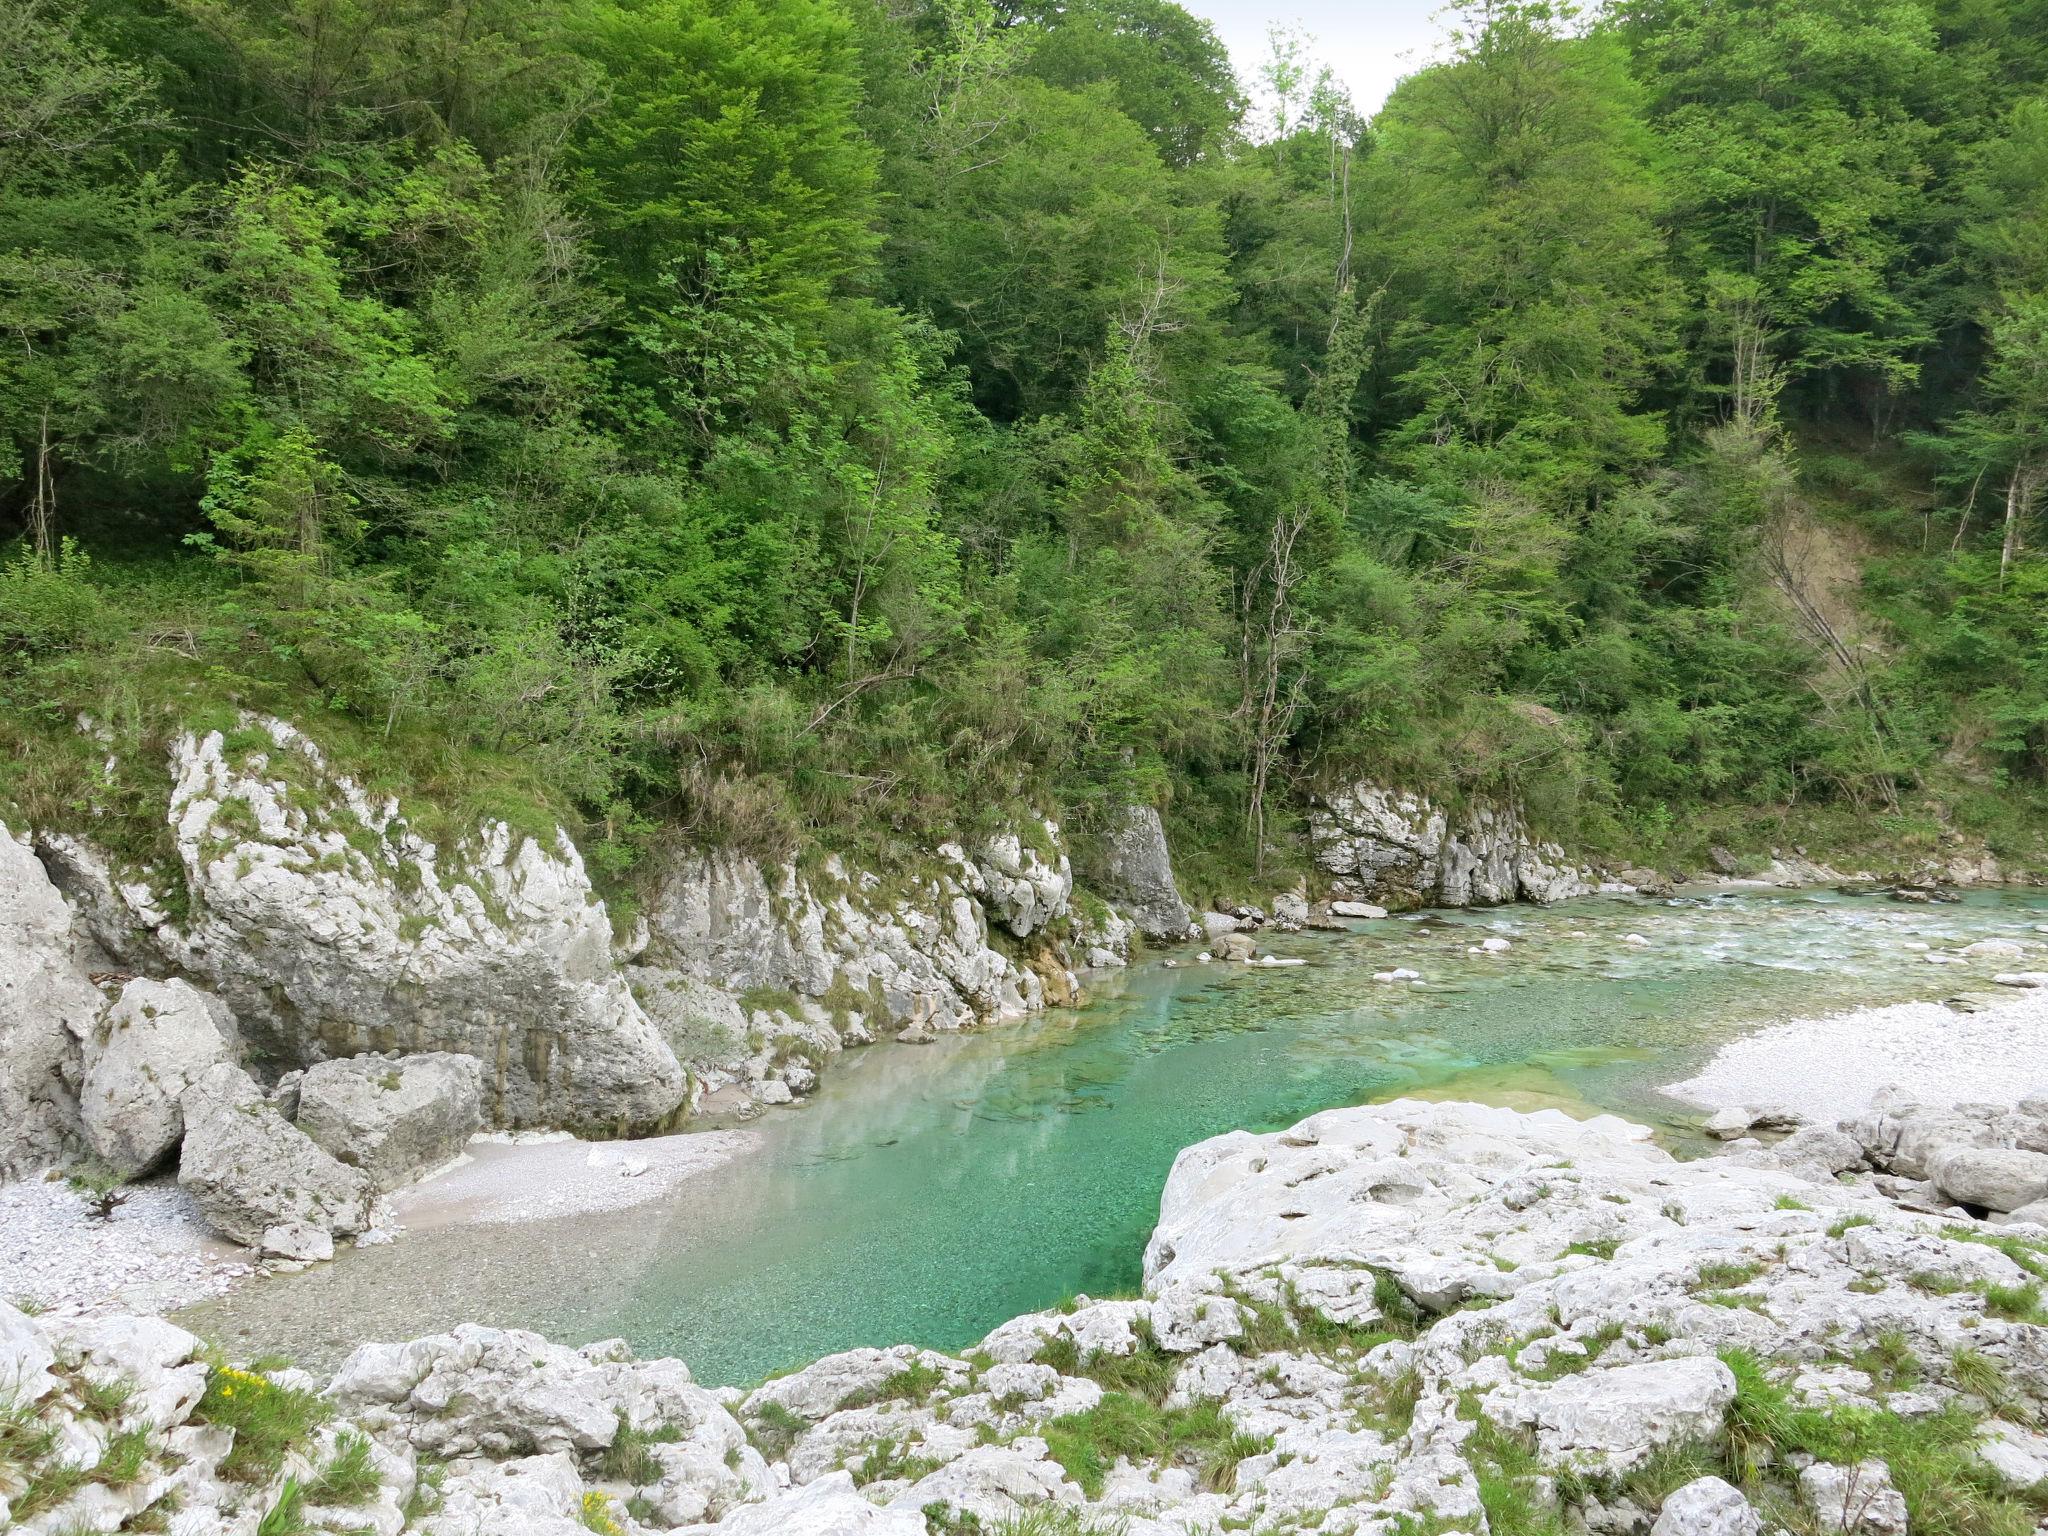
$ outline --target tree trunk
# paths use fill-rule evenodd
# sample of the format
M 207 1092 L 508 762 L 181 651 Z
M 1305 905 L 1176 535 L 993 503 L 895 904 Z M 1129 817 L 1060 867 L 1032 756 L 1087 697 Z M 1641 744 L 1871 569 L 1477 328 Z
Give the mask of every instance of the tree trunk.
M 49 408 L 46 403 L 41 411 L 34 489 L 29 506 L 29 525 L 34 555 L 44 570 L 54 567 L 56 556 L 55 518 L 56 508 L 51 453 Z
M 2030 509 L 2035 488 L 2036 474 L 2032 466 L 2023 460 L 2014 470 L 2008 485 L 2000 567 L 2000 584 L 2002 588 L 2011 563 L 2023 546 L 2023 524 Z

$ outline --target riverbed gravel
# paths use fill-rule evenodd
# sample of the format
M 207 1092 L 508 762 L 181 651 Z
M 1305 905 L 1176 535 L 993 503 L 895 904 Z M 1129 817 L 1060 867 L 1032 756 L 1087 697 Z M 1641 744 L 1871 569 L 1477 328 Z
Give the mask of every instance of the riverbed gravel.
M 288 1265 L 262 1263 L 249 1251 L 213 1236 L 194 1200 L 168 1174 L 127 1187 L 122 1203 L 102 1221 L 81 1194 L 61 1179 L 29 1179 L 0 1187 L 0 1299 L 55 1315 L 158 1314 L 219 1295 L 251 1277 Z M 406 1228 L 536 1222 L 625 1209 L 663 1198 L 688 1178 L 722 1164 L 750 1144 L 751 1132 L 722 1131 L 670 1136 L 629 1143 L 591 1143 L 561 1135 L 476 1137 L 464 1157 L 427 1181 L 395 1193 L 380 1209 L 377 1226 L 363 1242 L 400 1241 Z
M 1966 1102 L 2010 1103 L 2029 1094 L 2048 1092 L 2048 990 L 1970 999 L 1975 1011 L 1963 1011 L 1942 1002 L 1920 1002 L 1856 1010 L 1771 1026 L 1723 1046 L 1699 1074 L 1664 1089 L 1671 1096 L 1709 1109 L 1761 1105 L 1789 1107 L 1811 1121 L 1832 1122 L 1862 1112 L 1880 1088 L 1899 1083 L 1924 1103 L 1943 1105 Z
M 62 1180 L 25 1180 L 0 1187 L 0 1299 L 60 1315 L 163 1312 L 223 1292 L 258 1271 L 252 1254 L 211 1235 L 193 1199 L 170 1178 L 161 1178 L 130 1186 L 122 1204 L 104 1221 L 91 1212 L 84 1198 Z

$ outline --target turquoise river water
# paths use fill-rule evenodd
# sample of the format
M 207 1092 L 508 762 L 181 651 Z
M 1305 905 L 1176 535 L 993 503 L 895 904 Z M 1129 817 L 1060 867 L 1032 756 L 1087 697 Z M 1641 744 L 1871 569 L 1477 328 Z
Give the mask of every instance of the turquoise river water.
M 971 1343 L 999 1321 L 1075 1294 L 1132 1289 L 1164 1179 L 1179 1148 L 1231 1128 L 1278 1129 L 1318 1109 L 1418 1093 L 1586 1113 L 1610 1109 L 1657 1126 L 1683 1152 L 1696 1114 L 1657 1091 L 1700 1064 L 1719 1042 L 1771 1021 L 1890 1001 L 1985 992 L 1998 962 L 1935 968 L 1922 951 L 2001 934 L 2042 942 L 2048 895 L 1980 892 L 1955 905 L 1911 906 L 1830 891 L 1739 890 L 1658 902 L 1620 898 L 1360 923 L 1356 931 L 1270 937 L 1271 952 L 1308 961 L 1293 969 L 1151 963 L 1095 981 L 1088 1006 L 917 1047 L 880 1046 L 835 1060 L 812 1102 L 757 1123 L 758 1146 L 651 1205 L 522 1225 L 427 1229 L 192 1310 L 183 1320 L 237 1350 L 329 1364 L 362 1337 L 408 1337 L 466 1320 L 534 1328 L 571 1344 L 621 1334 L 644 1356 L 678 1355 L 707 1383 L 743 1383 L 836 1349 L 907 1341 L 951 1350 Z M 1423 972 L 1423 985 L 1376 983 L 1371 974 L 1400 965 Z M 1493 933 L 1513 941 L 1502 956 L 1468 952 Z

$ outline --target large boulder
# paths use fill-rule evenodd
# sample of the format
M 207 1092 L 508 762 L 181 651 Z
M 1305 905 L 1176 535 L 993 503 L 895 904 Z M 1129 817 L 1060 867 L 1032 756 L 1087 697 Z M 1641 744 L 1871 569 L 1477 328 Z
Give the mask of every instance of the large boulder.
M 1937 1188 L 1951 1201 L 2002 1213 L 2014 1211 L 2048 1196 L 2048 1154 L 2014 1148 L 1964 1146 L 1943 1148 L 1928 1159 L 1928 1173 Z
M 585 1521 L 585 1490 L 573 1458 L 563 1452 L 505 1461 L 464 1464 L 443 1480 L 435 1506 L 420 1527 L 425 1536 L 587 1536 L 594 1527 Z
M 337 1161 L 283 1117 L 245 1073 L 230 1064 L 215 1065 L 182 1094 L 184 1130 L 178 1181 L 194 1196 L 209 1223 L 231 1240 L 290 1258 L 309 1259 L 331 1257 L 333 1236 L 357 1233 L 368 1226 L 373 1190 L 367 1175 Z
M 1129 805 L 1112 825 L 1106 839 L 1103 893 L 1121 904 L 1146 937 L 1178 941 L 1187 937 L 1191 923 L 1190 911 L 1177 888 L 1162 820 L 1157 810 L 1149 805 Z
M 316 745 L 281 721 L 252 718 L 231 739 L 219 731 L 180 737 L 172 744 L 170 822 L 190 895 L 188 919 L 168 917 L 142 889 L 116 882 L 89 846 L 59 839 L 55 851 L 66 889 L 88 912 L 102 945 L 140 967 L 174 969 L 203 983 L 229 1003 L 252 1050 L 286 1066 L 379 1050 L 461 1052 L 484 1063 L 488 1117 L 505 1125 L 560 1124 L 613 1130 L 651 1128 L 666 1121 L 686 1097 L 685 1075 L 613 962 L 611 923 L 567 834 L 534 836 L 493 820 L 448 846 L 427 839 L 394 799 L 375 797 L 329 765 Z
M 70 910 L 30 845 L 0 824 L 0 1180 L 60 1157 L 75 1140 L 77 1079 L 81 1046 L 106 1003 L 88 977 L 77 952 Z
M 1709 1355 L 1653 1360 L 1570 1375 L 1521 1399 L 1519 1417 L 1534 1428 L 1539 1452 L 1549 1463 L 1615 1472 L 1637 1464 L 1657 1450 L 1702 1445 L 1719 1438 L 1726 1411 L 1736 1396 L 1736 1382 L 1730 1367 Z
M 1666 1496 L 1650 1536 L 1758 1536 L 1762 1525 L 1761 1515 L 1740 1491 L 1718 1476 L 1701 1476 Z
M 1909 1528 L 1909 1511 L 1904 1497 L 1893 1484 L 1887 1463 L 1872 1459 L 1848 1466 L 1822 1462 L 1806 1467 L 1799 1476 L 1799 1497 L 1810 1513 L 1818 1529 L 1843 1536 L 1905 1536 Z
M 363 1170 L 380 1192 L 397 1188 L 455 1159 L 481 1124 L 482 1067 L 473 1057 L 448 1052 L 405 1056 L 367 1055 L 319 1063 L 307 1070 L 299 1086 L 298 1128 L 338 1161 Z
M 98 1158 L 123 1178 L 132 1178 L 155 1167 L 176 1148 L 185 1129 L 181 1101 L 185 1090 L 216 1066 L 236 1060 L 237 1040 L 233 1017 L 219 1000 L 183 981 L 136 978 L 128 981 L 84 1045 L 85 1075 L 79 1103 L 83 1131 Z
M 926 1536 L 928 1528 L 924 1515 L 917 1509 L 882 1509 L 862 1496 L 848 1471 L 836 1471 L 796 1490 L 770 1504 L 751 1506 L 728 1517 L 717 1526 L 718 1536 Z

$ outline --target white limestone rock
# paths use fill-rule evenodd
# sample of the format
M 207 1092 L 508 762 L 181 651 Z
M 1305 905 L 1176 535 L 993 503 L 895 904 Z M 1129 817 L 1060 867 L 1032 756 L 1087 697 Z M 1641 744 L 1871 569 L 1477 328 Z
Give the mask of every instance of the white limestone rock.
M 1800 1498 L 1821 1529 L 1847 1536 L 1906 1536 L 1909 1527 L 1907 1503 L 1892 1483 L 1888 1466 L 1882 1460 L 1867 1460 L 1850 1467 L 1821 1462 L 1805 1468 L 1799 1475 Z
M 215 1066 L 237 1061 L 237 1035 L 232 1016 L 219 1000 L 181 980 L 159 981 L 139 977 L 129 980 L 84 1044 L 85 1075 L 79 1099 L 82 1128 L 98 1159 L 126 1180 L 153 1169 L 176 1148 L 185 1128 L 180 1101 L 185 1090 Z
M 2019 1490 L 2034 1490 L 2048 1484 L 2048 1437 L 2036 1431 L 2003 1422 L 1994 1422 L 1987 1426 L 1978 1443 L 1978 1456 L 2007 1487 Z
M 60 1158 L 78 1139 L 78 1094 L 81 1048 L 105 1006 L 105 999 L 88 978 L 68 906 L 27 840 L 0 824 L 0 1180 Z
M 1717 1358 L 1690 1356 L 1585 1371 L 1508 1401 L 1516 1421 L 1534 1426 L 1540 1455 L 1552 1466 L 1576 1465 L 1609 1472 L 1626 1470 L 1659 1449 L 1704 1444 L 1717 1438 L 1737 1387 L 1732 1371 Z
M 582 1521 L 584 1486 L 572 1457 L 560 1452 L 505 1461 L 466 1464 L 452 1472 L 443 1483 L 439 1508 L 420 1524 L 424 1536 L 590 1536 Z
M 1686 1484 L 1666 1497 L 1651 1531 L 1651 1536 L 1759 1536 L 1763 1518 L 1740 1491 L 1719 1477 L 1704 1476 Z
M 402 1057 L 374 1054 L 321 1062 L 307 1069 L 299 1086 L 296 1126 L 338 1161 L 363 1170 L 379 1192 L 396 1189 L 452 1161 L 481 1127 L 482 1065 L 472 1056 L 434 1051 Z
M 1149 805 L 1130 805 L 1113 822 L 1105 840 L 1103 894 L 1122 904 L 1141 932 L 1150 938 L 1177 942 L 1187 936 L 1192 916 L 1177 887 L 1163 824 L 1157 809 Z
M 2048 1196 L 2048 1153 L 2011 1148 L 1965 1146 L 1944 1148 L 1928 1157 L 1927 1173 L 1942 1194 L 1958 1204 L 1973 1205 L 1999 1212 L 2012 1212 Z
M 1036 824 L 1034 841 L 1028 842 L 1016 832 L 1002 832 L 986 840 L 971 858 L 956 844 L 942 844 L 938 853 L 959 866 L 962 883 L 1014 937 L 1023 939 L 1064 919 L 1073 887 L 1070 861 L 1059 841 L 1059 827 L 1045 820 Z
M 1033 1508 L 1048 1504 L 1078 1506 L 1085 1502 L 1081 1489 L 1067 1478 L 1059 1463 L 1050 1460 L 1045 1441 L 1027 1435 L 1004 1445 L 979 1446 L 925 1476 L 889 1501 L 892 1509 L 921 1511 L 936 1503 L 991 1525 L 1028 1513 Z
M 676 975 L 733 995 L 758 988 L 793 993 L 805 1015 L 831 1031 L 830 1050 L 846 1038 L 869 1038 L 885 1029 L 912 1040 L 981 1023 L 1015 1019 L 1076 994 L 1063 939 L 1073 931 L 1071 874 L 1063 850 L 1046 856 L 1013 835 L 994 839 L 974 858 L 956 844 L 939 850 L 946 868 L 886 887 L 875 875 L 851 871 L 835 855 L 809 874 L 789 864 L 769 868 L 739 854 L 690 852 L 670 867 L 648 912 L 652 939 L 633 978 L 641 996 L 657 996 Z M 1026 958 L 1012 958 L 990 938 L 991 915 L 1015 936 L 1021 928 L 1031 943 Z M 1115 931 L 1090 929 L 1089 963 L 1120 964 Z M 691 1057 L 701 1067 L 715 1066 L 708 1053 Z M 1057 851 L 1057 829 L 1047 823 L 1046 834 Z M 749 1028 L 760 1034 L 759 1014 Z
M 488 821 L 458 847 L 438 847 L 416 831 L 396 800 L 374 797 L 328 764 L 316 744 L 283 721 L 251 716 L 232 743 L 218 731 L 174 741 L 169 817 L 191 898 L 189 922 L 167 919 L 146 890 L 115 881 L 93 850 L 75 840 L 57 840 L 54 859 L 103 946 L 141 966 L 174 968 L 227 1001 L 250 1047 L 287 1066 L 379 1049 L 461 1052 L 484 1063 L 487 1116 L 496 1124 L 652 1128 L 664 1122 L 685 1099 L 685 1075 L 613 963 L 611 924 L 566 833 L 538 839 Z
M 368 1225 L 373 1190 L 365 1174 L 339 1163 L 283 1117 L 240 1068 L 219 1063 L 185 1090 L 180 1101 L 184 1127 L 178 1182 L 194 1196 L 210 1224 L 231 1240 L 290 1258 L 330 1258 L 333 1236 L 357 1233 Z
M 853 1402 L 875 1401 L 894 1379 L 915 1367 L 934 1373 L 939 1380 L 958 1383 L 965 1380 L 969 1368 L 957 1359 L 903 1345 L 888 1350 L 863 1348 L 824 1357 L 801 1370 L 766 1383 L 747 1396 L 742 1407 L 743 1416 L 756 1417 L 769 1402 L 805 1421 L 815 1423 Z
M 1391 899 L 1396 905 L 1486 906 L 1519 900 L 1547 903 L 1589 894 L 1597 882 L 1593 870 L 1571 866 L 1561 848 L 1531 839 L 1512 810 L 1482 805 L 1464 811 L 1457 822 L 1424 797 L 1360 782 L 1331 792 L 1309 812 L 1309 832 L 1319 866 L 1377 901 Z
M 917 1508 L 881 1508 L 865 1499 L 854 1485 L 851 1474 L 841 1471 L 821 1478 L 769 1504 L 746 1508 L 716 1524 L 714 1536 L 926 1536 L 926 1521 Z M 698 1528 L 709 1536 L 714 1527 Z
M 35 1403 L 57 1386 L 56 1379 L 49 1373 L 56 1359 L 52 1344 L 31 1318 L 6 1301 L 0 1299 L 0 1400 Z
M 1342 918 L 1369 920 L 1385 919 L 1389 914 L 1388 909 L 1376 904 L 1347 900 L 1335 900 L 1329 903 L 1329 909 L 1334 916 Z
M 528 1332 L 461 1324 L 454 1331 L 397 1344 L 365 1343 L 348 1358 L 328 1388 L 328 1396 L 343 1410 L 371 1422 L 389 1425 L 418 1450 L 438 1456 L 540 1454 L 603 1449 L 615 1437 L 618 1419 L 610 1394 L 618 1370 Z

